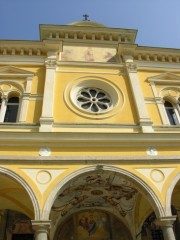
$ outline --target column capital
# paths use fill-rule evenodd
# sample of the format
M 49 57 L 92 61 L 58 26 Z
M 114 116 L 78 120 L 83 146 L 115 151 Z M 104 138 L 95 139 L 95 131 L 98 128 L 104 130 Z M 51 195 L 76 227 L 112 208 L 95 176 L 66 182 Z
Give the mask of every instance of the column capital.
M 57 63 L 56 59 L 51 59 L 47 58 L 45 61 L 46 68 L 56 68 L 57 64 Z
M 165 217 L 160 217 L 158 220 L 159 225 L 162 227 L 172 227 L 173 224 L 177 217 L 178 216 L 163 216 Z
M 43 220 L 45 221 L 41 220 L 31 220 L 33 230 L 37 231 L 41 230 L 39 231 L 44 230 L 49 230 L 51 227 L 51 221 L 49 220 Z
M 137 70 L 137 64 L 136 64 L 133 62 L 126 62 L 126 64 L 125 65 L 128 72 L 135 72 L 136 74 Z

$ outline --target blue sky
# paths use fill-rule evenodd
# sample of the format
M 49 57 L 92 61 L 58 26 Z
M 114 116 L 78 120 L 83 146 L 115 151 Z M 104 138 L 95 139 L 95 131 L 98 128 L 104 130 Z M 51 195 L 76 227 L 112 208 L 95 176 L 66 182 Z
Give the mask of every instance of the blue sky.
M 136 41 L 137 44 L 145 46 L 153 46 L 171 48 L 180 48 L 180 0 L 0 0 L 0 39 L 29 40 L 39 40 L 39 24 L 67 24 L 74 21 L 82 20 L 82 15 L 86 13 L 90 16 L 90 20 L 98 22 L 110 27 L 121 28 L 137 29 L 138 33 Z

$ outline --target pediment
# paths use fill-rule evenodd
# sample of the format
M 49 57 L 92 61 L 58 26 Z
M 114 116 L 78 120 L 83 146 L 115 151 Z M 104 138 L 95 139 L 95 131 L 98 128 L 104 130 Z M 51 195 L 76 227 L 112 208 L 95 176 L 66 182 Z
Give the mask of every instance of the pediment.
M 0 67 L 0 77 L 23 77 L 34 76 L 34 72 L 29 71 L 19 68 L 12 66 L 6 66 L 4 67 Z
M 153 76 L 148 78 L 148 81 L 152 82 L 151 81 L 155 82 L 162 81 L 180 81 L 180 76 L 175 74 L 169 73 L 163 73 L 165 74 L 161 74 Z

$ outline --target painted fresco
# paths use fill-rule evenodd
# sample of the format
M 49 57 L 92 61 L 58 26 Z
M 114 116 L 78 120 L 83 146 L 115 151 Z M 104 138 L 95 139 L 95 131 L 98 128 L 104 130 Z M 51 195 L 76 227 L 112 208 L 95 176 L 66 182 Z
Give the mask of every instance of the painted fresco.
M 53 205 L 51 214 L 51 218 L 55 225 L 55 223 L 59 216 L 64 217 L 74 209 L 90 209 L 96 207 L 100 208 L 102 207 L 107 209 L 110 208 L 123 217 L 131 213 L 137 196 L 137 191 L 133 184 L 123 178 L 119 176 L 114 173 L 106 173 L 104 172 L 100 174 L 95 172 L 87 176 L 83 176 L 73 180 L 73 182 L 70 182 L 65 189 L 61 192 L 56 200 Z
M 60 54 L 59 60 L 62 61 L 76 61 L 95 62 L 106 62 L 113 63 L 117 62 L 116 49 L 114 48 L 107 48 L 91 47 L 67 46 L 66 45 L 63 49 L 63 52 L 61 53 Z
M 54 240 L 132 240 L 131 234 L 125 225 L 125 224 L 120 221 L 111 214 L 108 213 L 103 211 L 97 210 L 93 209 L 95 210 L 82 211 L 72 215 L 62 224 L 61 224 L 56 233 Z
M 87 211 L 89 212 L 85 212 L 78 214 L 77 219 L 77 240 L 91 240 L 89 239 L 96 240 L 106 240 L 110 239 L 111 235 L 109 227 L 109 223 L 107 214 L 105 213 L 95 212 Z

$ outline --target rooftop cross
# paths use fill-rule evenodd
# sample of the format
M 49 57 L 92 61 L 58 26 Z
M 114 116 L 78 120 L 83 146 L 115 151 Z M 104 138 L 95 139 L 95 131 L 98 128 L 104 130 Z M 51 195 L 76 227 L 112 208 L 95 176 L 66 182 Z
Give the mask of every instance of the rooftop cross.
M 91 21 L 87 18 L 89 18 L 89 15 L 85 14 L 82 16 L 84 17 L 83 21 Z

